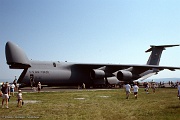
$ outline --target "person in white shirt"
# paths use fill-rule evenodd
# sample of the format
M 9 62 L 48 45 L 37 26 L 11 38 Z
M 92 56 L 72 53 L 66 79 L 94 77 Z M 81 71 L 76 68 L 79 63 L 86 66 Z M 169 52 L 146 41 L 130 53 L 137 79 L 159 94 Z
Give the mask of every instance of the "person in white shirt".
M 125 86 L 126 95 L 126 99 L 130 98 L 129 97 L 131 86 L 127 83 Z
M 137 99 L 138 93 L 139 86 L 138 88 L 137 83 L 135 83 L 133 87 L 133 90 L 135 98 Z
M 12 92 L 12 96 L 14 96 L 14 92 L 15 86 L 16 85 L 12 84 L 10 86 L 10 95 Z
M 177 88 L 178 88 L 178 97 L 180 101 L 180 81 L 179 84 Z
M 38 90 L 38 94 L 40 92 L 41 88 L 41 83 L 39 81 L 37 86 Z
M 149 94 L 148 90 L 149 92 L 149 83 L 147 83 L 146 87 L 145 90 L 146 88 L 146 93 Z
M 18 102 L 17 107 L 22 107 L 22 104 L 23 100 L 21 90 L 18 90 L 18 92 L 17 96 Z

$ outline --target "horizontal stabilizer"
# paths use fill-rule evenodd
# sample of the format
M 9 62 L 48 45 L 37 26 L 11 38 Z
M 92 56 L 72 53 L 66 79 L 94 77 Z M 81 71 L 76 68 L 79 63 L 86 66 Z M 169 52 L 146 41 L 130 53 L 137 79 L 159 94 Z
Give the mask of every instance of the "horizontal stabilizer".
M 154 47 L 159 48 L 163 48 L 164 51 L 166 47 L 169 47 L 180 46 L 180 45 L 176 44 L 178 45 L 158 45 L 160 46 L 153 45 L 149 46 L 152 47 L 145 51 L 146 52 L 151 52 L 153 48 L 156 48 Z

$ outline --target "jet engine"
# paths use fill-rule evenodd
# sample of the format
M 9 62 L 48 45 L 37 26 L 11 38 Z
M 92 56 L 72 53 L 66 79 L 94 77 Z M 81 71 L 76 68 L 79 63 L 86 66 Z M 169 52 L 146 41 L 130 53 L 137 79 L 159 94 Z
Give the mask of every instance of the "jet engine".
M 94 79 L 100 79 L 105 77 L 105 72 L 102 70 L 97 69 L 93 69 L 90 73 L 91 78 Z
M 115 74 L 115 76 L 116 76 L 118 80 L 128 80 L 132 79 L 133 76 L 131 72 L 129 71 L 123 70 L 119 70 L 121 71 L 117 71 Z
M 115 77 L 107 77 L 107 80 L 109 84 L 119 84 L 121 82 Z

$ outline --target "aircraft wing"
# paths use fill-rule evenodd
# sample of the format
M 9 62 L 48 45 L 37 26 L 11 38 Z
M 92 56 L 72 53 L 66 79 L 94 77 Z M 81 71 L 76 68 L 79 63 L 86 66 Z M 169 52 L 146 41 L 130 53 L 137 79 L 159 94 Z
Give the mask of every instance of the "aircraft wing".
M 180 69 L 180 67 L 171 67 L 167 66 L 149 65 L 133 65 L 127 64 L 129 65 L 123 64 L 74 64 L 74 66 L 82 69 L 83 70 L 90 71 L 92 77 L 93 75 L 93 79 L 95 79 L 101 76 L 111 77 L 115 76 L 120 80 L 136 80 L 142 78 L 140 79 L 145 79 L 153 75 L 158 73 L 160 71 L 166 69 L 173 71 L 177 70 L 175 69 Z
M 76 66 L 86 69 L 97 69 L 103 67 L 105 68 L 103 69 L 109 71 L 114 72 L 118 70 L 126 69 L 132 67 L 134 68 L 132 69 L 136 69 L 140 71 L 141 72 L 151 69 L 155 69 L 162 70 L 167 69 L 173 71 L 177 70 L 175 69 L 180 69 L 180 67 L 165 66 L 151 65 L 142 65 L 126 64 L 89 64 L 83 63 L 85 64 L 74 64 L 74 66 Z

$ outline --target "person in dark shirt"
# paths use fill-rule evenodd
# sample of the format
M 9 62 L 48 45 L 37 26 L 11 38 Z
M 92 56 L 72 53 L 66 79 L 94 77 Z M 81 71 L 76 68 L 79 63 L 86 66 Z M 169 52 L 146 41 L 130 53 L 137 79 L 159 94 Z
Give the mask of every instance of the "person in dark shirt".
M 1 92 L 2 90 L 2 108 L 4 108 L 4 101 L 6 101 L 6 108 L 8 108 L 8 101 L 10 93 L 10 90 L 8 82 L 5 83 L 7 84 L 3 84 L 2 87 Z

